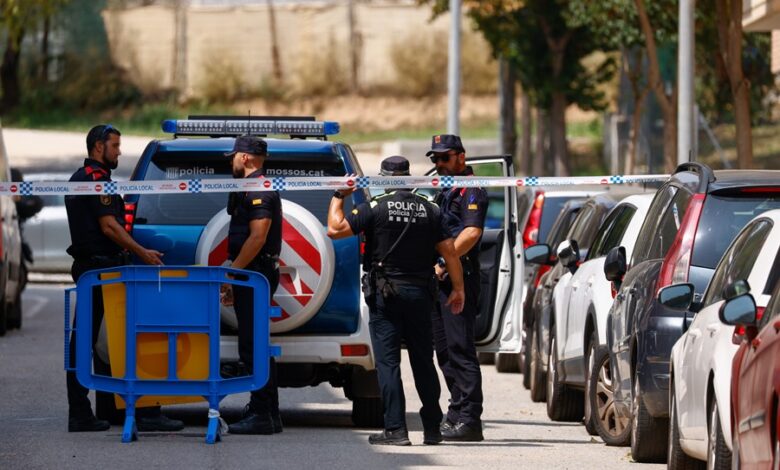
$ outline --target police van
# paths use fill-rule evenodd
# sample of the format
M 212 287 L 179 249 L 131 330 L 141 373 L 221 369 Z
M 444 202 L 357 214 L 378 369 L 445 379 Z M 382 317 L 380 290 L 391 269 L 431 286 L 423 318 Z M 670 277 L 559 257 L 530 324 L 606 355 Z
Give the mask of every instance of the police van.
M 130 178 L 141 186 L 143 181 L 184 180 L 179 193 L 130 195 L 126 197 L 126 228 L 141 245 L 161 251 L 166 265 L 221 265 L 227 263 L 227 233 L 230 218 L 226 211 L 228 192 L 196 192 L 211 180 L 232 178 L 231 163 L 223 154 L 231 150 L 236 136 L 248 132 L 266 138 L 269 156 L 265 162 L 266 178 L 273 182 L 275 177 L 364 175 L 350 146 L 326 139 L 338 133 L 338 123 L 305 118 L 232 118 L 203 116 L 163 122 L 163 131 L 173 134 L 173 139 L 150 141 Z M 283 349 L 278 362 L 278 378 L 280 387 L 314 386 L 324 382 L 344 389 L 345 396 L 353 401 L 352 418 L 357 426 L 382 426 L 382 409 L 368 329 L 368 310 L 360 290 L 362 240 L 356 236 L 334 241 L 327 237 L 327 212 L 333 190 L 281 191 L 283 210 L 283 243 L 280 259 L 280 283 L 272 302 L 282 308 L 282 317 L 272 320 L 272 342 Z M 517 231 L 517 188 L 489 188 L 490 206 L 482 246 L 481 262 L 483 277 L 482 311 L 477 318 L 477 341 L 482 351 L 519 353 L 521 328 L 521 300 L 512 294 L 522 292 L 522 240 Z M 232 308 L 223 307 L 221 353 L 224 371 L 238 360 L 236 318 Z M 470 161 L 478 176 L 507 176 L 512 174 L 511 157 L 501 156 Z M 367 189 L 359 189 L 345 200 L 345 211 L 371 198 Z M 291 138 L 267 138 L 281 133 Z

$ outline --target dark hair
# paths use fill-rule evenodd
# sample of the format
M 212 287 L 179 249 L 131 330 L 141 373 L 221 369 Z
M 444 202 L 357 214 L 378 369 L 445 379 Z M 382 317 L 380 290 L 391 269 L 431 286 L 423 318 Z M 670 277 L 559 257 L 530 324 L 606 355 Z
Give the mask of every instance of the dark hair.
M 90 154 L 98 141 L 104 142 L 109 139 L 109 135 L 114 134 L 121 137 L 120 131 L 110 124 L 102 124 L 93 127 L 88 133 L 86 140 L 88 154 Z

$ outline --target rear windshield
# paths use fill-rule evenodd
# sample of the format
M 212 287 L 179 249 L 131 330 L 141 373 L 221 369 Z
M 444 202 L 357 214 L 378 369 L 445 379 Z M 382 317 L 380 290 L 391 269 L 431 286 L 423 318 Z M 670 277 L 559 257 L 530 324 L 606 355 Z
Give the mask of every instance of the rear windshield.
M 692 265 L 714 269 L 729 245 L 740 231 L 754 217 L 769 210 L 780 208 L 780 194 L 776 193 L 762 194 L 749 193 L 745 196 L 728 196 L 711 194 L 706 197 L 695 240 Z
M 204 225 L 217 213 L 227 206 L 228 193 L 187 194 L 144 194 L 139 197 L 136 213 L 135 224 L 174 225 Z M 205 179 L 232 178 L 231 163 L 222 153 L 208 152 L 164 152 L 154 155 L 142 180 L 175 180 L 192 178 Z M 286 153 L 279 155 L 270 154 L 265 163 L 266 176 L 344 176 L 346 172 L 342 160 L 336 154 L 306 153 Z M 325 225 L 327 220 L 327 212 L 332 193 L 328 190 L 283 191 L 282 198 L 304 206 Z M 345 201 L 345 210 L 351 210 L 351 201 L 349 197 Z
M 545 198 L 545 201 L 543 205 L 542 214 L 537 240 L 547 240 L 547 237 L 556 219 L 560 213 L 565 203 L 574 198 L 569 196 L 563 197 L 553 197 Z

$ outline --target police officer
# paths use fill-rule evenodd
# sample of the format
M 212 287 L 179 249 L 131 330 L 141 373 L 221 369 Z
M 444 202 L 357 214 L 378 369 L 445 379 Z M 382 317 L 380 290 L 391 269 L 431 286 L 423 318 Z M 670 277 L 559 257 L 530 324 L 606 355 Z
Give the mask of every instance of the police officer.
M 335 192 L 328 212 L 328 236 L 337 239 L 364 232 L 366 240 L 364 268 L 369 274 L 368 289 L 363 290 L 370 310 L 369 326 L 384 409 L 384 431 L 369 437 L 369 443 L 376 445 L 410 445 L 405 418 L 405 399 L 400 374 L 400 352 L 402 339 L 406 344 L 418 393 L 423 405 L 420 411 L 424 429 L 424 444 L 438 444 L 442 439 L 439 427 L 443 414 L 439 405 L 440 387 L 433 362 L 432 334 L 430 312 L 434 302 L 436 285 L 432 268 L 437 252 L 451 263 L 450 275 L 453 287 L 445 301 L 452 312 L 461 312 L 464 300 L 462 273 L 454 252 L 453 241 L 444 233 L 438 208 L 425 198 L 405 189 L 390 190 L 368 203 L 361 204 L 345 217 L 343 210 L 343 198 L 355 190 L 349 189 Z M 381 165 L 381 175 L 409 175 L 409 163 L 404 157 L 394 156 L 384 160 Z
M 162 254 L 155 250 L 147 249 L 136 242 L 124 228 L 124 202 L 120 195 L 91 195 L 75 196 L 69 195 L 64 198 L 72 243 L 67 252 L 74 258 L 71 273 L 75 283 L 85 271 L 121 266 L 128 263 L 130 252 L 146 264 L 161 265 Z M 111 182 L 111 171 L 117 168 L 120 152 L 120 132 L 110 125 L 97 125 L 90 130 L 86 139 L 88 156 L 83 165 L 71 176 L 70 181 L 98 182 Z M 88 397 L 88 390 L 79 383 L 74 372 L 69 371 L 66 376 L 69 408 L 68 432 L 103 431 L 109 429 L 109 422 L 98 418 L 93 414 Z M 137 430 L 142 431 L 174 431 L 184 428 L 181 421 L 169 419 L 160 413 L 159 407 L 138 409 L 136 418 Z M 96 342 L 103 317 L 103 302 L 101 288 L 97 286 L 93 291 L 92 345 Z M 113 394 L 96 392 L 97 417 L 117 419 Z M 110 366 L 93 353 L 94 373 L 110 376 Z M 71 367 L 75 358 L 76 332 L 71 336 L 70 349 Z
M 230 193 L 228 212 L 231 216 L 228 238 L 228 250 L 233 268 L 252 270 L 263 274 L 268 280 L 272 297 L 279 283 L 279 258 L 282 240 L 282 208 L 280 194 L 276 191 Z M 251 392 L 250 401 L 245 410 L 242 420 L 229 426 L 229 432 L 235 434 L 270 434 L 282 432 L 282 425 L 279 410 L 275 360 L 271 357 L 268 382 L 263 388 Z M 225 155 L 231 158 L 234 178 L 264 178 L 263 166 L 267 155 L 267 142 L 255 136 L 244 135 L 236 138 L 233 150 Z M 248 370 L 253 370 L 254 329 L 253 288 L 235 285 L 231 290 L 238 323 L 239 357 Z
M 449 280 L 445 279 L 442 266 L 436 265 L 437 276 L 441 279 L 439 300 L 433 311 L 433 332 L 438 361 L 451 395 L 447 418 L 442 424 L 441 431 L 445 440 L 460 441 L 483 441 L 481 418 L 483 397 L 481 383 L 481 373 L 474 342 L 475 320 L 478 313 L 480 287 L 479 248 L 488 205 L 487 192 L 481 188 L 452 188 L 437 194 L 436 201 L 440 207 L 448 235 L 454 239 L 455 250 L 463 269 L 466 298 L 463 312 L 455 312 L 445 301 L 451 289 Z M 444 134 L 433 136 L 431 149 L 426 155 L 430 157 L 440 175 L 459 176 L 473 175 L 473 171 L 465 162 L 465 153 L 460 136 Z

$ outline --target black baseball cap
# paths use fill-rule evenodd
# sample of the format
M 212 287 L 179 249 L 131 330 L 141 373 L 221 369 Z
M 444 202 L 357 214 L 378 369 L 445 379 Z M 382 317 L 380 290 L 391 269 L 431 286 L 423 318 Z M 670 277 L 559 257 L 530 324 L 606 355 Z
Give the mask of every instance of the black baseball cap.
M 263 156 L 267 155 L 267 143 L 262 139 L 256 136 L 250 135 L 242 135 L 237 137 L 236 137 L 232 151 L 224 155 L 228 157 L 233 157 L 238 152 L 242 152 L 254 155 Z
M 431 149 L 426 154 L 427 157 L 435 153 L 443 153 L 451 150 L 455 150 L 459 152 L 466 152 L 459 136 L 450 134 L 443 134 L 439 135 L 433 135 L 432 140 Z
M 398 176 L 409 175 L 409 162 L 404 156 L 392 156 L 387 158 L 386 158 L 381 162 L 380 173 L 383 176 Z

